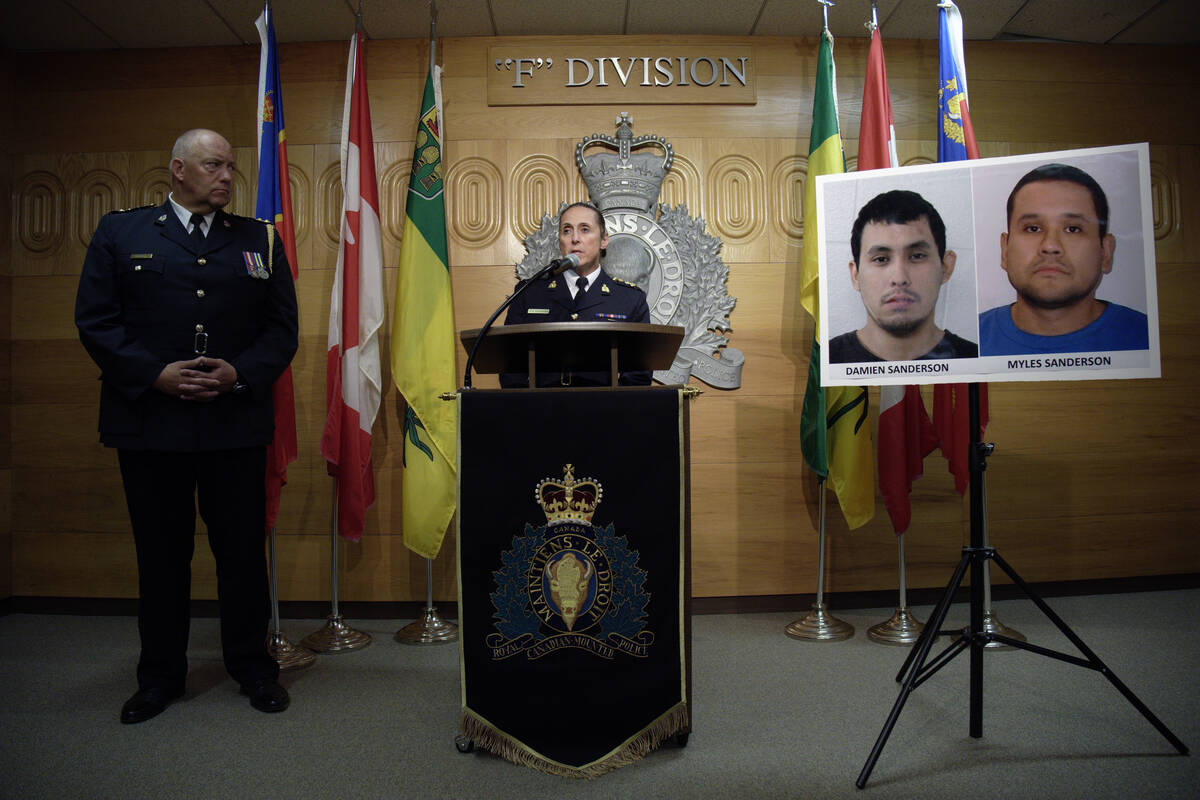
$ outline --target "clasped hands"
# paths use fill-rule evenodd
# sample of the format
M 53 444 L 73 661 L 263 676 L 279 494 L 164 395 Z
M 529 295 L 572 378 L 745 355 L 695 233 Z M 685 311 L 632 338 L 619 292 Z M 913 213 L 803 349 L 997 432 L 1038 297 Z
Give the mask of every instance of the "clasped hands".
M 236 368 L 224 359 L 201 356 L 194 359 L 167 363 L 154 382 L 154 387 L 159 391 L 186 401 L 209 402 L 221 394 L 231 391 L 236 383 L 238 375 Z

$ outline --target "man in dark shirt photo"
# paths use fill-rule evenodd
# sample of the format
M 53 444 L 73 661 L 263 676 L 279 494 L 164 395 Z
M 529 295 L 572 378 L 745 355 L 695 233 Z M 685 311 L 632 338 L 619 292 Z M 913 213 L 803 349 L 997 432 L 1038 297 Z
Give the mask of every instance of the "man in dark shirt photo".
M 853 260 L 849 262 L 850 280 L 862 299 L 868 317 L 864 327 L 830 338 L 829 355 L 830 363 L 924 360 L 978 357 L 977 345 L 935 325 L 934 313 L 941 286 L 951 278 L 956 260 L 956 252 L 947 250 L 945 225 L 935 208 L 915 191 L 895 190 L 877 195 L 862 208 L 852 228 L 851 245 Z

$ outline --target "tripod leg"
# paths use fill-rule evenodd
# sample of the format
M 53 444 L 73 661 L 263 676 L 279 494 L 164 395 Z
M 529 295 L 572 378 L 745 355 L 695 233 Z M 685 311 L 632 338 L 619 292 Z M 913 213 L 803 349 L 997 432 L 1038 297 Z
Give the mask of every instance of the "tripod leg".
M 1167 727 L 1107 666 L 1016 572 L 998 553 L 993 553 L 993 558 L 999 566 L 1022 591 L 1079 650 L 1087 659 L 1155 728 L 1182 755 L 1188 755 L 1189 748 L 1170 731 Z
M 948 584 L 944 593 L 931 613 L 930 618 L 913 647 L 909 652 L 900 670 L 895 677 L 896 682 L 901 682 L 909 671 L 918 653 L 925 645 L 926 639 L 935 640 L 946 617 L 954 595 L 961 584 L 971 557 L 965 551 Z
M 856 782 L 858 788 L 864 788 L 909 696 L 915 687 L 917 678 L 925 664 L 937 634 L 948 613 L 954 593 L 961 583 L 971 559 L 970 554 L 965 551 L 945 591 L 914 648 L 909 654 L 901 671 L 904 678 L 901 690 Z

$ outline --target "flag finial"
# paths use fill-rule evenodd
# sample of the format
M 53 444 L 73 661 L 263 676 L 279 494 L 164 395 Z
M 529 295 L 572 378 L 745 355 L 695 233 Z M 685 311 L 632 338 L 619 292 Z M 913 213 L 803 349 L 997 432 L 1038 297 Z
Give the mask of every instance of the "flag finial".
M 824 28 L 828 31 L 828 17 L 829 7 L 830 7 L 836 4 L 832 0 L 816 0 L 823 6 L 824 24 Z

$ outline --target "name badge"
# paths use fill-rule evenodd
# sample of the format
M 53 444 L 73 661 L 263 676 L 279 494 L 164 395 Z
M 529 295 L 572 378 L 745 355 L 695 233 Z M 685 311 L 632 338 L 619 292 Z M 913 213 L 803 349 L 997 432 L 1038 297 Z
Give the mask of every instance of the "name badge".
M 550 308 L 529 308 L 526 313 L 531 314 L 544 315 L 548 315 L 550 312 Z

